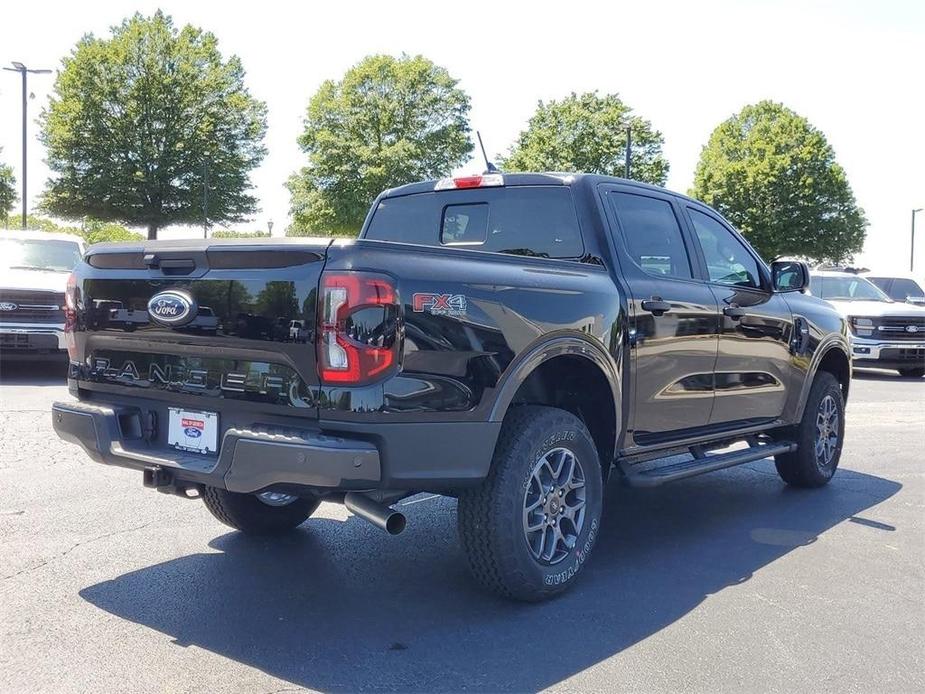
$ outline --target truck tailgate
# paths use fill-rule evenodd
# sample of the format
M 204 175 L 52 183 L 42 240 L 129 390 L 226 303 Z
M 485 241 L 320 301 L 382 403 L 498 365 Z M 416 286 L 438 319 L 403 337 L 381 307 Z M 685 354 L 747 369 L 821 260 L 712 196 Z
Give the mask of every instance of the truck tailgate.
M 248 244 L 213 241 L 151 242 L 139 245 L 109 244 L 91 247 L 75 274 L 76 282 L 74 328 L 69 346 L 71 365 L 69 375 L 80 388 L 166 399 L 175 394 L 200 397 L 203 408 L 221 409 L 223 401 L 244 401 L 276 407 L 315 408 L 318 382 L 315 360 L 314 339 L 317 290 L 329 243 L 327 239 L 297 239 Z

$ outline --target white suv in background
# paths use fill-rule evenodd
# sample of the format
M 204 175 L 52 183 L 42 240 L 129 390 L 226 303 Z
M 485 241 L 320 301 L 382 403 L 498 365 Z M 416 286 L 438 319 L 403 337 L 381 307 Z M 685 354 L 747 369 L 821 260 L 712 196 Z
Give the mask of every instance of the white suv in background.
M 32 231 L 0 230 L 0 359 L 6 360 L 64 356 L 66 346 L 64 334 L 65 312 L 65 293 L 68 276 L 81 257 L 83 250 L 83 241 L 79 236 Z

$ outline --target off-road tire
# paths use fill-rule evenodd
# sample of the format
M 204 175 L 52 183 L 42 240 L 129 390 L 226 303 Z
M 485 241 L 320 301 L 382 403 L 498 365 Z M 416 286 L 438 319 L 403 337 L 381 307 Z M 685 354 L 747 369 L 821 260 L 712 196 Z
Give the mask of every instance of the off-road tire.
M 798 446 L 796 451 L 775 456 L 776 469 L 783 481 L 792 486 L 807 488 L 821 487 L 828 483 L 837 469 L 844 439 L 845 411 L 842 390 L 835 376 L 828 372 L 818 372 L 811 387 L 801 421 L 793 432 L 794 439 Z M 816 449 L 817 419 L 820 414 L 820 406 L 829 395 L 834 401 L 838 415 L 837 432 L 837 441 L 831 459 L 825 463 L 818 461 Z
M 482 586 L 503 597 L 532 602 L 548 599 L 571 587 L 590 554 L 600 530 L 603 488 L 603 481 L 598 453 L 588 430 L 576 416 L 561 409 L 538 406 L 518 406 L 507 414 L 494 453 L 489 476 L 480 486 L 460 492 L 458 504 L 458 530 L 472 574 Z M 552 564 L 544 564 L 531 553 L 524 527 L 525 497 L 533 479 L 534 468 L 546 454 L 564 448 L 579 462 L 584 481 L 585 513 L 580 529 L 564 557 Z
M 921 367 L 916 367 L 912 368 L 908 368 L 898 369 L 899 374 L 904 377 L 913 378 L 921 378 L 925 373 L 925 368 Z
M 284 533 L 301 525 L 316 509 L 320 502 L 310 498 L 299 498 L 285 506 L 272 506 L 265 503 L 252 494 L 230 492 L 216 487 L 206 486 L 201 496 L 206 507 L 216 519 L 224 524 L 247 534 L 258 535 L 275 535 Z

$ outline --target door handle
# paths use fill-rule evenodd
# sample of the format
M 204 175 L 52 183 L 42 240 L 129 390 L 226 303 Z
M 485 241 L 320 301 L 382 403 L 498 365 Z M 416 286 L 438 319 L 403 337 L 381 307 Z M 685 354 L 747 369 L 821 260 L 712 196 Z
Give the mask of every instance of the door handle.
M 747 311 L 737 305 L 733 304 L 724 308 L 723 311 L 724 315 L 730 317 L 733 321 L 737 321 L 746 315 Z
M 671 304 L 656 297 L 652 297 L 651 299 L 642 301 L 641 304 L 642 309 L 656 316 L 660 316 L 671 310 Z

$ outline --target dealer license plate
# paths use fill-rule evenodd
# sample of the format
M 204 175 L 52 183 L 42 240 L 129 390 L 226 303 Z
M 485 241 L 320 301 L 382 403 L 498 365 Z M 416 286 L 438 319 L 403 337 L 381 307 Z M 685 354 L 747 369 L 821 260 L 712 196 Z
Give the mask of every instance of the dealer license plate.
M 169 407 L 168 445 L 182 450 L 206 454 L 216 453 L 217 449 L 218 425 L 218 413 Z

